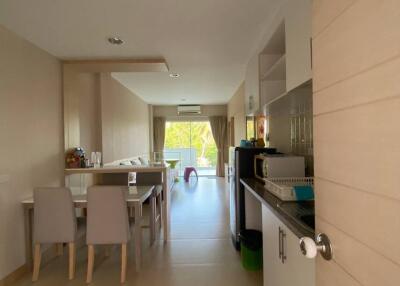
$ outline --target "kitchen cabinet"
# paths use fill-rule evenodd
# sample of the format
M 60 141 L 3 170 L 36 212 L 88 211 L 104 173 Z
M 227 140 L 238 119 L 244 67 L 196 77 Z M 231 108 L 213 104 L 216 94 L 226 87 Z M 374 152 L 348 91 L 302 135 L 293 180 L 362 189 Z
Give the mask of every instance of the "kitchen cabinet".
M 294 1 L 286 1 L 284 12 L 285 16 L 285 31 L 286 53 L 286 91 L 290 91 L 311 79 L 312 78 L 311 63 L 311 49 L 312 5 L 311 0 L 298 0 Z
M 253 115 L 263 109 L 265 105 L 269 105 L 285 96 L 291 91 L 312 79 L 311 33 L 312 7 L 311 0 L 297 0 L 295 1 L 285 1 L 276 15 L 270 26 L 266 40 L 249 62 L 246 71 L 245 81 L 246 115 Z
M 263 242 L 263 266 L 264 286 L 287 286 L 291 285 L 302 286 L 315 286 L 315 261 L 308 259 L 302 255 L 299 246 L 299 238 L 285 226 L 271 210 L 263 204 L 262 209 L 262 220 Z
M 246 70 L 245 81 L 245 107 L 246 115 L 254 115 L 258 110 L 260 106 L 259 105 L 260 100 L 259 93 L 259 63 L 258 56 L 256 53 L 250 60 Z

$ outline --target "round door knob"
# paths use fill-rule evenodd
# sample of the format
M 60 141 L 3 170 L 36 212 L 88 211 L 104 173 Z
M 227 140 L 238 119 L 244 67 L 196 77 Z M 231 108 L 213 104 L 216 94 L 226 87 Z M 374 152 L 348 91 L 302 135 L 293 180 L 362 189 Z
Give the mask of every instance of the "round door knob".
M 300 239 L 300 247 L 302 254 L 311 259 L 317 256 L 317 246 L 315 242 L 312 238 L 308 237 L 304 237 Z
M 332 259 L 333 253 L 332 247 L 329 239 L 326 234 L 321 233 L 317 236 L 315 242 L 312 238 L 308 237 L 302 237 L 299 242 L 301 251 L 306 257 L 311 259 L 315 258 L 318 252 L 320 252 L 322 257 L 327 260 L 331 260 Z

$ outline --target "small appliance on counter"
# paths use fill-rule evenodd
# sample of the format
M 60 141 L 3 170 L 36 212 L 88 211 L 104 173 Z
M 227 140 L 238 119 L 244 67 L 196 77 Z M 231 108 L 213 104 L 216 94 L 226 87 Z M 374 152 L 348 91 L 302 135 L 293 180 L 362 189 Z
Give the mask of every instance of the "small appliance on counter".
M 293 156 L 281 154 L 259 154 L 254 157 L 254 161 L 255 177 L 259 179 L 281 177 L 305 177 L 305 164 L 304 157 L 298 156 Z

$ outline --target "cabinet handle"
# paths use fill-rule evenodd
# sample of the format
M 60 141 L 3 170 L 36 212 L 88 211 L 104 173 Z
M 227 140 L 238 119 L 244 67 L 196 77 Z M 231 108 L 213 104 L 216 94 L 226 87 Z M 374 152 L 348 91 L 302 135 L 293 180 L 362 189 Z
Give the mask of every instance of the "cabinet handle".
M 282 259 L 282 238 L 281 240 L 282 236 L 282 231 L 280 227 L 279 228 L 279 239 L 278 237 L 279 243 L 279 259 Z
M 310 60 L 311 58 L 310 62 L 311 70 L 313 69 L 313 42 L 311 37 L 310 39 Z
M 285 242 L 286 234 L 282 228 L 282 233 L 281 237 L 282 243 L 281 241 L 282 247 L 282 263 L 284 264 L 287 257 L 286 258 L 285 249 Z

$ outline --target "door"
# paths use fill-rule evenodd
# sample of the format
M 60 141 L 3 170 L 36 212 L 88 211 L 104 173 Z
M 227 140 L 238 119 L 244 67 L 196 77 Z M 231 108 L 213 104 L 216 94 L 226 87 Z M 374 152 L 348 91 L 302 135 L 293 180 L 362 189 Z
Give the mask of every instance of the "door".
M 400 55 L 399 17 L 400 1 L 366 1 L 314 1 L 313 14 L 313 45 L 314 135 L 316 210 L 316 231 L 326 233 L 332 242 L 334 259 L 327 261 L 318 256 L 317 261 L 317 286 L 336 285 L 386 285 L 400 285 L 400 187 L 400 87 L 399 83 Z

